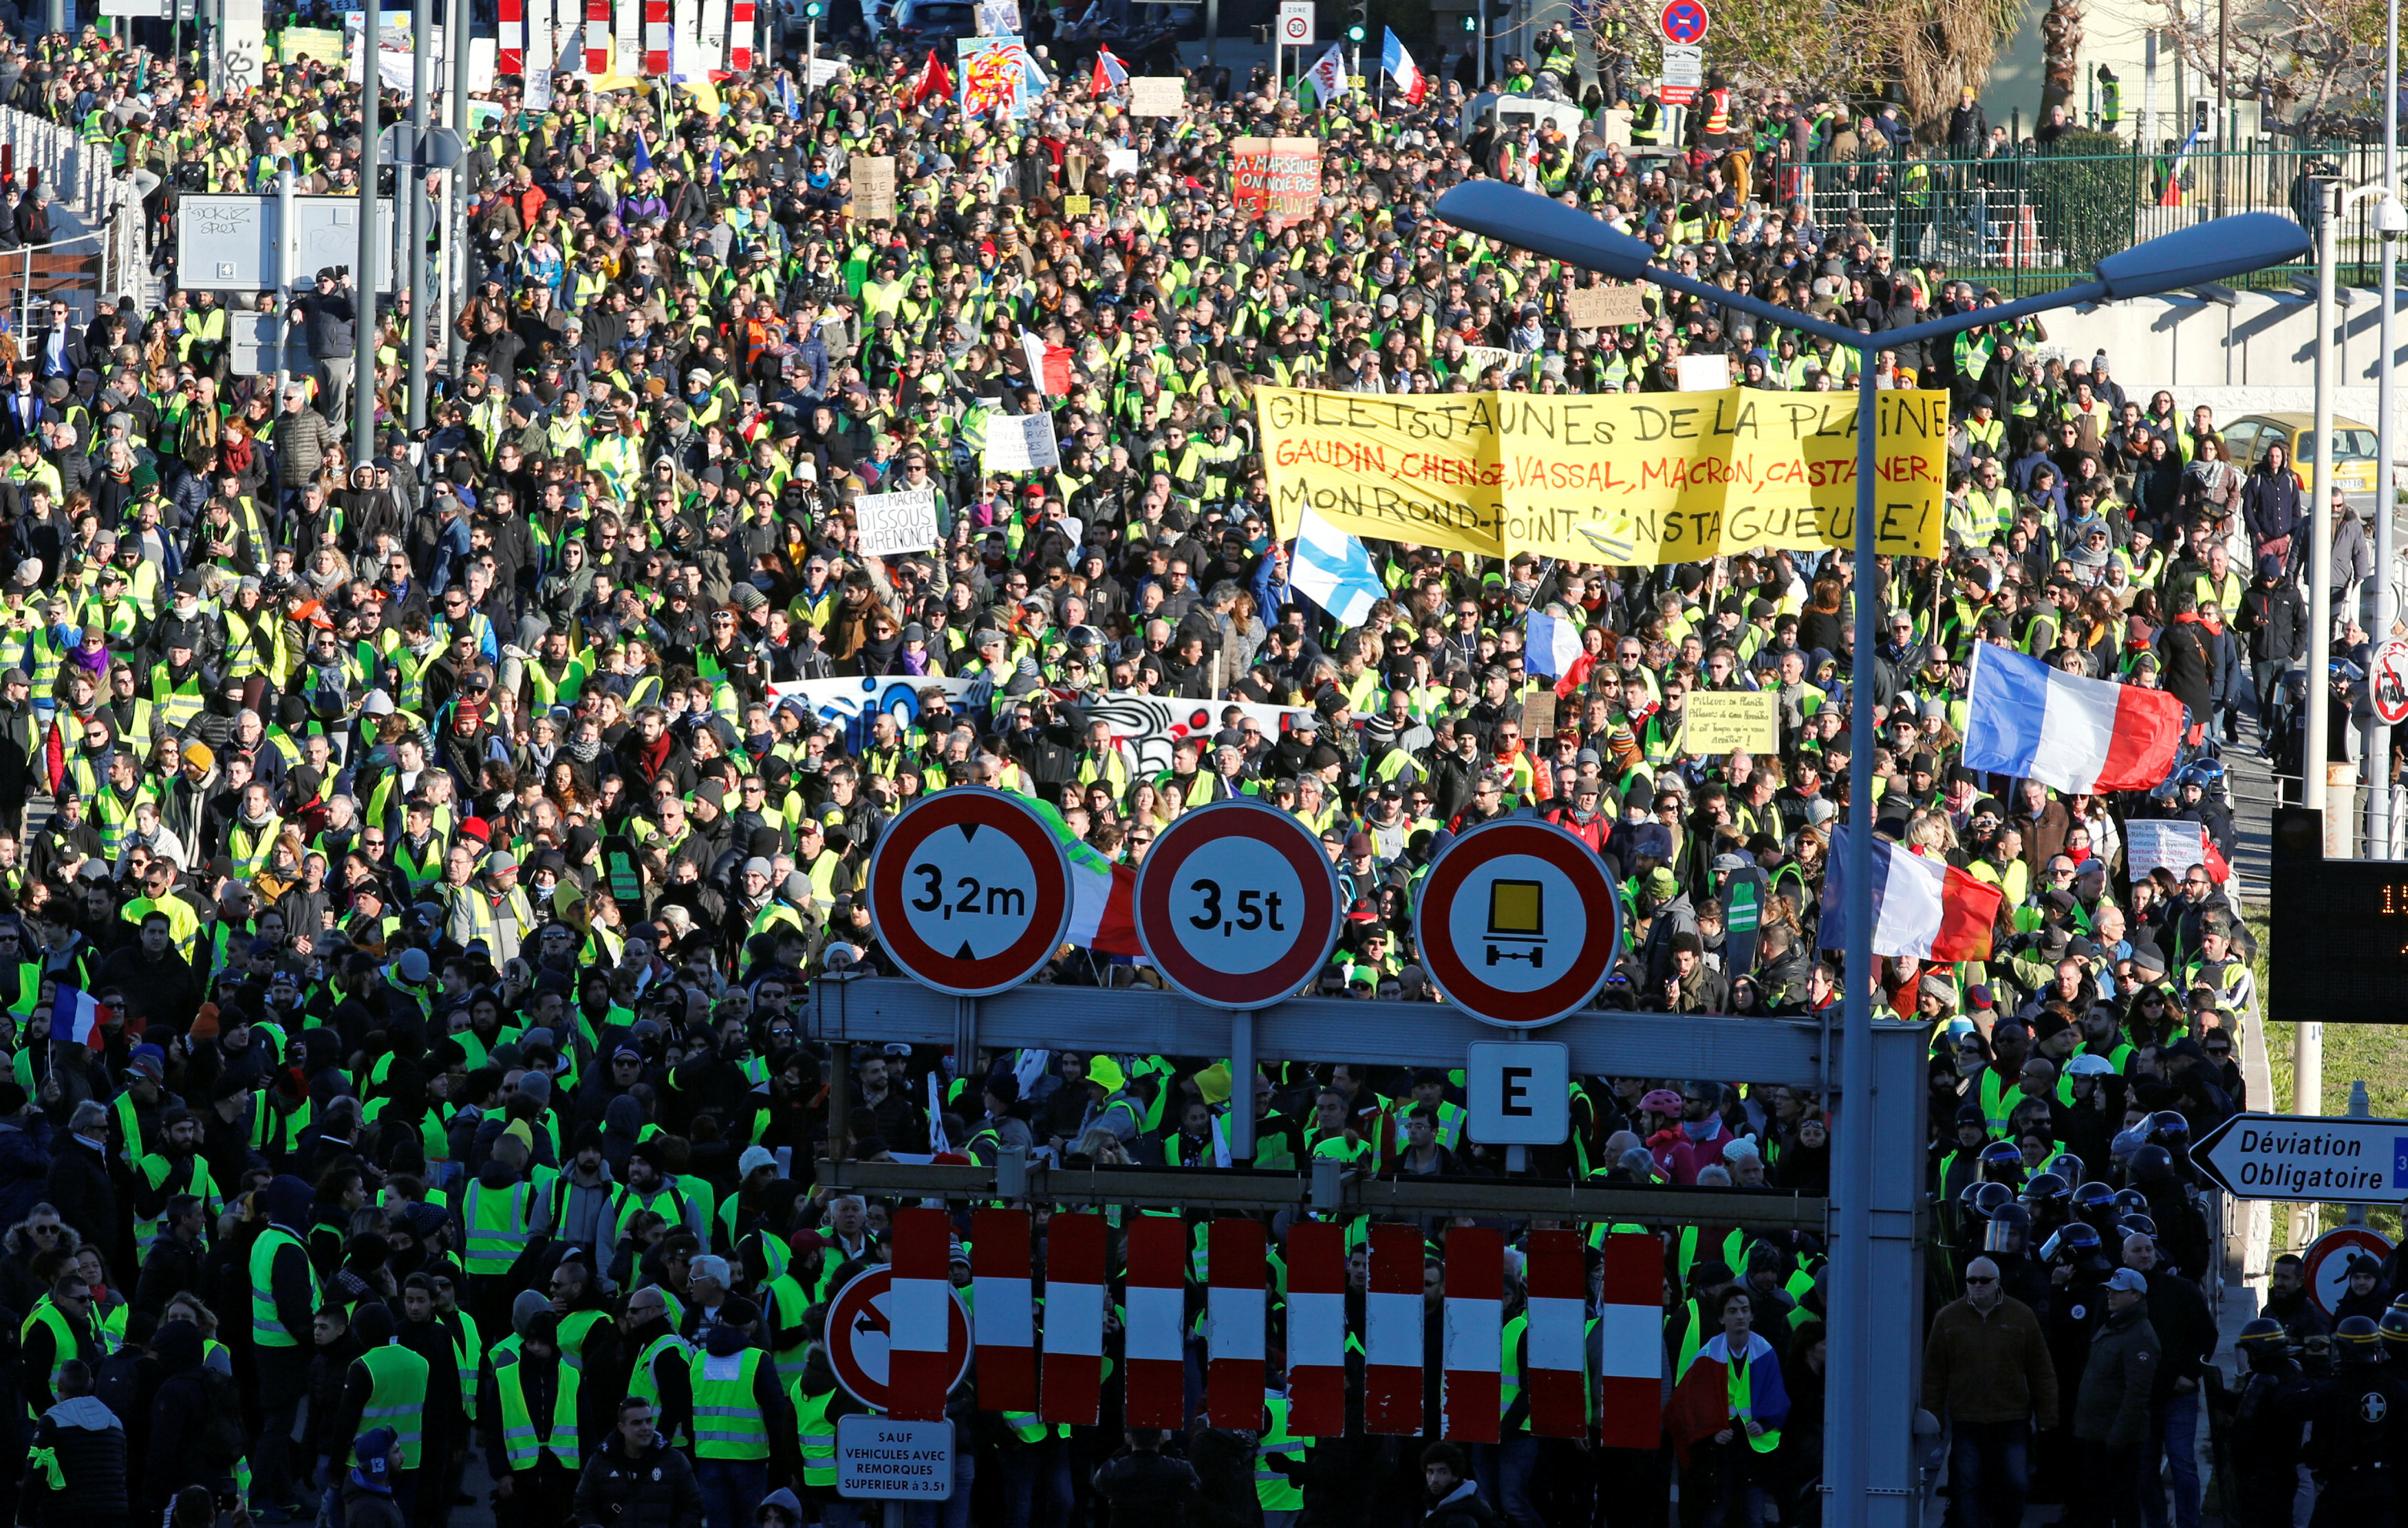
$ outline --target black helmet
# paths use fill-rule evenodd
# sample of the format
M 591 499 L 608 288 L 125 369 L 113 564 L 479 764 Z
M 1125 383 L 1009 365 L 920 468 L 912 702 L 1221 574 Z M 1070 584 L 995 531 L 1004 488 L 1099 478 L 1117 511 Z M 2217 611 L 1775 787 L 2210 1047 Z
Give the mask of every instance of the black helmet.
M 2187 1141 L 2190 1132 L 2189 1122 L 2181 1113 L 2170 1109 L 2157 1111 L 2150 1119 L 2151 1138 L 2160 1140 L 2173 1139 Z
M 2147 1197 L 2137 1189 L 2127 1188 L 2116 1192 L 2113 1197 L 2115 1211 L 2118 1215 L 2131 1213 L 2146 1213 L 2149 1207 Z
M 2086 1222 L 2077 1221 L 2062 1226 L 2054 1233 L 2041 1250 L 2041 1258 L 2046 1262 L 2053 1262 L 2061 1257 L 2070 1257 L 2078 1261 L 2096 1253 L 2101 1246 L 2101 1239 L 2097 1230 Z
M 2067 1199 L 2071 1192 L 2065 1178 L 2052 1171 L 2043 1171 L 2033 1176 L 2024 1186 L 2023 1199 L 2028 1204 L 2050 1204 Z
M 2023 1173 L 2023 1158 L 2019 1148 L 2010 1142 L 2000 1141 L 1985 1147 L 1981 1154 L 1981 1166 L 1985 1177 L 1993 1177 L 2001 1181 L 2019 1181 Z
M 2236 1339 L 2236 1344 L 2254 1354 L 2287 1352 L 2289 1347 L 2289 1335 L 2279 1321 L 2268 1317 L 2258 1317 L 2247 1322 Z
M 2076 1185 L 2072 1192 L 2072 1201 L 2077 1213 L 2087 1214 L 2095 1212 L 2105 1214 L 2114 1202 L 2116 1192 L 2107 1184 L 2099 1180 L 2086 1180 Z
M 2143 1235 L 2155 1239 L 2157 1234 L 2154 1220 L 2148 1216 L 2135 1213 L 2120 1216 L 2116 1222 L 2116 1230 L 2123 1235 Z
M 1964 1196 L 1965 1207 L 1973 1214 L 1986 1220 L 2014 1200 L 2014 1189 L 2003 1183 L 1992 1181 L 1970 1185 Z
M 2384 1343 L 2397 1349 L 2408 1349 L 2408 1309 L 2396 1304 L 2385 1311 L 2378 1322 L 2378 1328 Z
M 2061 1151 L 2045 1164 L 2045 1170 L 2061 1178 L 2070 1189 L 2083 1183 L 2086 1177 L 2086 1166 L 2082 1158 L 2069 1151 Z
M 2166 1147 L 2153 1143 L 2142 1147 L 2132 1154 L 2128 1171 L 2135 1183 L 2150 1183 L 2169 1180 L 2173 1175 L 2172 1159 Z
M 2024 1251 L 2030 1229 L 2031 1218 L 2028 1210 L 2020 1204 L 2011 1203 L 2000 1207 L 1991 1214 L 1985 1230 L 1983 1250 L 1985 1253 L 2017 1255 Z
M 2363 1316 L 2352 1316 L 2342 1321 L 2334 1330 L 2333 1340 L 2345 1361 L 2363 1363 L 2379 1363 L 2384 1356 L 2380 1330 L 2374 1321 Z

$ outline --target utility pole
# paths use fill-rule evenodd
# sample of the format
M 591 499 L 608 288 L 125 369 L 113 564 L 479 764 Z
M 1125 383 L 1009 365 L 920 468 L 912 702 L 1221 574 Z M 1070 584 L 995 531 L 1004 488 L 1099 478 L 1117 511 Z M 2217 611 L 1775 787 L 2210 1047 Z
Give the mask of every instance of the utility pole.
M 459 308 L 465 303 L 469 245 L 466 225 L 468 128 L 466 71 L 469 48 L 469 17 L 467 0 L 450 0 L 446 39 L 445 67 L 452 128 L 463 145 L 463 158 L 445 172 L 447 215 L 452 231 L 450 254 L 445 264 L 448 296 L 443 315 L 450 376 L 456 387 L 465 348 L 455 324 Z
M 408 428 L 414 435 L 427 423 L 427 381 L 425 350 L 429 336 L 428 321 L 429 291 L 426 277 L 426 252 L 433 211 L 425 193 L 426 130 L 429 125 L 428 93 L 431 82 L 431 48 L 433 11 L 431 0 L 413 0 L 413 93 L 410 110 L 411 136 L 415 145 L 403 188 L 410 213 L 404 226 L 409 231 L 407 267 L 410 302 L 408 331 Z
M 376 317 L 380 257 L 378 204 L 380 68 L 380 0 L 370 0 L 364 7 L 361 186 L 359 252 L 354 273 L 355 307 L 355 365 L 351 403 L 352 407 L 351 463 L 355 466 L 372 460 L 375 428 Z
M 2389 639 L 2397 618 L 2396 579 L 2395 393 L 2396 351 L 2395 319 L 2400 234 L 2408 230 L 2408 210 L 2399 196 L 2399 0 L 2388 0 L 2386 10 L 2386 64 L 2385 72 L 2385 136 L 2382 191 L 2374 210 L 2382 243 L 2379 308 L 2378 436 L 2374 539 L 2376 573 L 2372 639 L 2378 647 Z M 2370 858 L 2391 858 L 2395 833 L 2388 727 L 2370 714 L 2362 735 L 2361 761 L 2369 800 Z
M 295 174 L 289 164 L 279 172 L 277 185 L 279 220 L 276 256 L 278 293 L 276 321 L 272 330 L 276 341 L 275 407 L 281 408 L 284 389 L 289 379 L 290 316 L 293 297 L 294 239 L 296 235 Z

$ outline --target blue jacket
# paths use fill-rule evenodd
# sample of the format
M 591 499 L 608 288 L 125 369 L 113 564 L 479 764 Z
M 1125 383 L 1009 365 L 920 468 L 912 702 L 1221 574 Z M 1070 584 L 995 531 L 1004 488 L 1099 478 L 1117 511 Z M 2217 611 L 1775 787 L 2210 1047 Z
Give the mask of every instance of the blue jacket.
M 0 1226 L 14 1225 L 27 1218 L 33 1207 L 45 1198 L 50 1164 L 50 1144 L 52 1127 L 47 1118 L 37 1115 L 20 1120 L 0 1121 Z

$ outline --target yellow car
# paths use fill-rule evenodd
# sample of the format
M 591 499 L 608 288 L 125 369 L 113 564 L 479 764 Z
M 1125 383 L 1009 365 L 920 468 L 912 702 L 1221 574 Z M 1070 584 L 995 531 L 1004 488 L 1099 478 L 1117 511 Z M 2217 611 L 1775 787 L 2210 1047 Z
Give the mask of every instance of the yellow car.
M 2247 415 L 2234 421 L 2222 432 L 2232 460 L 2245 470 L 2253 469 L 2272 445 L 2282 444 L 2309 491 L 2312 501 L 2321 497 L 2316 493 L 2318 476 L 2313 413 L 2286 411 Z M 2335 480 L 2361 519 L 2371 518 L 2377 503 L 2378 437 L 2374 427 L 2336 414 L 2333 423 L 2338 447 Z

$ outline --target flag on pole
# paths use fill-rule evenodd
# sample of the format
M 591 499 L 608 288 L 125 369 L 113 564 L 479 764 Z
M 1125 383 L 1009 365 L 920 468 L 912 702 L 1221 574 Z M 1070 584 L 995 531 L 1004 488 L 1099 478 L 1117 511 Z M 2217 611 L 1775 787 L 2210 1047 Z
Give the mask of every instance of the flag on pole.
M 2180 700 L 2164 691 L 2071 675 L 2011 650 L 1985 643 L 1976 645 L 1968 685 L 1969 719 L 1963 760 L 1966 768 L 2036 779 L 2067 793 L 2098 793 L 2153 788 L 2174 771 L 2186 711 Z
M 1066 942 L 1104 954 L 1138 955 L 1142 953 L 1133 916 L 1136 867 L 1107 859 L 1092 846 L 1071 834 L 1057 809 L 1040 799 L 1029 803 L 1066 848 L 1070 873 L 1073 910 Z
M 638 175 L 652 171 L 653 164 L 648 146 L 639 131 L 635 135 L 636 138 L 631 168 Z
M 1068 348 L 1049 343 L 1043 336 L 1024 328 L 1020 333 L 1021 342 L 1033 384 L 1047 396 L 1067 397 L 1072 391 L 1070 369 L 1071 351 Z
M 1317 102 L 1326 106 L 1342 98 L 1350 86 L 1340 46 L 1333 44 L 1321 59 L 1308 70 L 1303 78 L 1312 83 Z
M 1301 514 L 1289 575 L 1290 587 L 1318 604 L 1341 624 L 1353 626 L 1367 618 L 1374 604 L 1387 593 L 1361 543 L 1307 507 Z
M 1097 54 L 1091 80 L 1091 93 L 1099 97 L 1117 88 L 1125 88 L 1128 78 L 1125 66 L 1109 49 L 1104 49 Z
M 2181 179 L 2188 158 L 2200 135 L 2200 128 L 2195 127 L 2182 142 L 2167 172 L 2158 205 L 2165 207 L 2180 207 L 2185 205 Z
M 1525 658 L 1528 673 L 1557 679 L 1567 674 L 1583 650 L 1580 630 L 1571 621 L 1532 610 L 1526 619 Z
M 111 1008 L 98 1003 L 91 993 L 79 989 L 60 987 L 55 996 L 50 1029 L 51 1039 L 85 1043 L 93 1052 L 106 1049 L 105 1026 L 113 1016 Z
M 1990 958 L 1993 931 L 2002 900 L 2001 888 L 1942 861 L 1928 858 L 1890 840 L 1876 838 L 1872 845 L 1872 954 L 1885 957 L 1909 957 L 1942 964 Z M 1848 830 L 1842 827 L 1832 834 L 1825 887 L 1821 935 L 1824 949 L 1844 949 L 1847 934 L 1844 846 Z
M 939 61 L 935 50 L 931 49 L 927 52 L 925 64 L 915 81 L 910 96 L 910 104 L 916 108 L 931 96 L 948 98 L 953 93 L 954 84 L 953 76 Z
M 1383 73 L 1396 82 L 1410 106 L 1420 106 L 1427 90 L 1427 80 L 1419 69 L 1402 41 L 1392 29 L 1383 29 L 1382 65 Z

